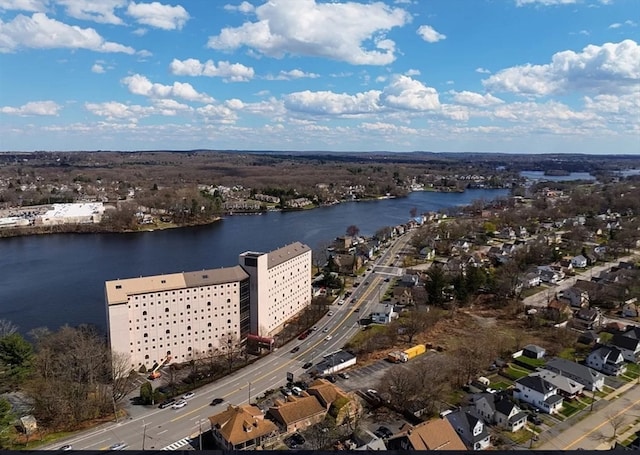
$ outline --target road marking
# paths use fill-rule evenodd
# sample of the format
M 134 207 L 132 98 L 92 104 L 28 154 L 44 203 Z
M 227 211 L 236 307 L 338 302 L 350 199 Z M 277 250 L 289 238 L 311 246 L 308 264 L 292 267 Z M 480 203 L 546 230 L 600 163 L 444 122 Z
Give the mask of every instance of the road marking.
M 614 415 L 608 418 L 600 424 L 572 442 L 563 448 L 563 450 L 567 450 L 570 447 L 581 441 L 594 432 L 598 430 L 605 425 L 622 414 L 625 413 L 632 408 L 638 404 L 636 403 L 640 403 L 640 398 L 634 402 Z
M 182 439 L 162 448 L 161 450 L 176 450 L 187 445 L 191 442 L 191 438 L 184 438 Z
M 160 432 L 157 433 L 157 435 L 160 435 L 169 431 L 167 428 L 166 430 L 164 430 Z

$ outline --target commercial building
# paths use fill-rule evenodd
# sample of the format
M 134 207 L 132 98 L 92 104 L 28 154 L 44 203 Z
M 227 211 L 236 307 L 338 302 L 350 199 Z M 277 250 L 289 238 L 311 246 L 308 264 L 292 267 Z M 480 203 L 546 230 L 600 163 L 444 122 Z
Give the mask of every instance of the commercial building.
M 312 252 L 309 247 L 299 242 L 296 242 L 268 253 L 252 252 L 244 252 L 239 257 L 239 264 L 250 276 L 251 326 L 251 334 L 263 336 L 272 336 L 281 331 L 285 323 L 303 310 L 310 304 L 312 296 L 311 278 Z
M 307 246 L 297 242 L 268 253 L 245 252 L 240 255 L 240 264 L 234 267 L 107 281 L 105 287 L 108 329 L 112 352 L 129 355 L 132 368 L 160 363 L 169 357 L 175 362 L 185 362 L 199 357 L 212 355 L 216 351 L 235 349 L 250 335 L 271 337 L 280 331 L 287 322 L 311 303 L 311 249 Z
M 107 306 L 107 318 L 112 352 L 129 354 L 132 368 L 137 368 L 142 365 L 149 366 L 170 356 L 172 361 L 184 362 L 215 351 L 235 348 L 249 332 L 249 275 L 239 266 L 234 267 L 109 281 L 105 282 L 105 294 Z

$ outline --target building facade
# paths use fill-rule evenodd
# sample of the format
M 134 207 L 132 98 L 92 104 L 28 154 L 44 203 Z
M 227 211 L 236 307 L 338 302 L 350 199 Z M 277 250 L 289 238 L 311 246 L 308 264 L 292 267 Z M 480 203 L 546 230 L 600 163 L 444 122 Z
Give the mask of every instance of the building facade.
M 239 265 L 250 275 L 250 282 L 251 334 L 271 337 L 281 331 L 285 323 L 306 308 L 311 302 L 312 252 L 309 247 L 299 242 L 296 242 L 268 253 L 252 252 L 245 252 L 239 255 Z
M 249 275 L 239 266 L 234 267 L 109 281 L 105 282 L 105 298 L 107 306 L 107 318 L 112 352 L 129 355 L 132 368 L 146 367 L 169 358 L 176 362 L 185 362 L 203 355 L 211 355 L 216 350 L 234 349 L 250 331 L 250 312 Z

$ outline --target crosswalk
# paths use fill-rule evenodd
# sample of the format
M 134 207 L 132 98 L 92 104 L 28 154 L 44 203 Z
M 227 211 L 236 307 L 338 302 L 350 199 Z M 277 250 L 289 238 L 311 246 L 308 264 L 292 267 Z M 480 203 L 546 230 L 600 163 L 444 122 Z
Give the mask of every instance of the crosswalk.
M 189 438 L 184 438 L 182 439 L 162 448 L 162 450 L 165 450 L 169 451 L 173 450 L 177 450 L 191 443 L 191 439 Z

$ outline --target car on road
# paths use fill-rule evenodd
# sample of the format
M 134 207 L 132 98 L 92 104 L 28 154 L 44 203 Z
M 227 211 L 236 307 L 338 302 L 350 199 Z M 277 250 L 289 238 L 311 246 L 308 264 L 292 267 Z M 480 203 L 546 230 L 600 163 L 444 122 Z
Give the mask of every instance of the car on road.
M 369 389 L 368 388 L 367 393 L 374 395 L 377 395 L 377 390 L 373 389 Z
M 313 331 L 317 331 L 318 329 L 317 325 L 316 327 L 315 325 L 312 329 Z
M 188 403 L 185 399 L 181 399 L 172 405 L 172 408 L 175 409 L 180 409 L 186 406 Z
M 354 312 L 358 313 L 356 312 L 360 312 L 360 308 L 358 308 L 360 307 L 356 308 L 355 307 Z
M 332 335 L 327 335 L 329 336 L 326 336 L 325 340 L 328 341 L 332 339 Z
M 195 393 L 193 392 L 186 392 L 182 397 L 183 400 L 186 400 L 194 397 L 195 395 Z
M 329 327 L 325 327 L 323 330 L 324 333 L 327 333 L 329 331 Z
M 290 352 L 292 353 L 296 353 L 300 350 L 300 346 L 297 346 L 293 348 Z
M 310 367 L 314 364 L 311 362 L 305 362 L 307 363 L 303 364 L 302 368 L 305 369 L 311 368 Z
M 114 444 L 109 447 L 109 450 L 124 450 L 127 446 L 127 444 L 123 442 L 119 442 Z
M 365 281 L 364 284 L 367 285 L 369 284 L 369 281 Z
M 298 336 L 298 340 L 303 340 L 307 338 L 308 334 L 306 331 L 304 332 Z
M 345 300 L 343 299 L 341 299 L 338 301 L 338 305 L 343 305 L 345 302 Z
M 333 311 L 329 311 L 327 314 L 327 316 L 333 316 L 334 312 L 333 314 Z
M 176 400 L 174 399 L 168 399 L 160 403 L 159 407 L 160 409 L 164 409 L 171 406 L 176 403 Z
M 385 282 L 389 282 L 390 280 L 390 278 L 385 278 L 384 280 Z
M 73 449 L 72 445 L 69 444 L 61 446 L 59 450 L 64 451 L 66 451 L 73 450 Z
M 224 399 L 222 398 L 214 398 L 210 404 L 211 406 L 215 406 L 220 404 L 224 402 Z
M 342 373 L 338 373 L 338 376 L 344 379 L 345 379 L 345 380 L 350 378 L 349 374 L 345 372 L 340 372 Z

